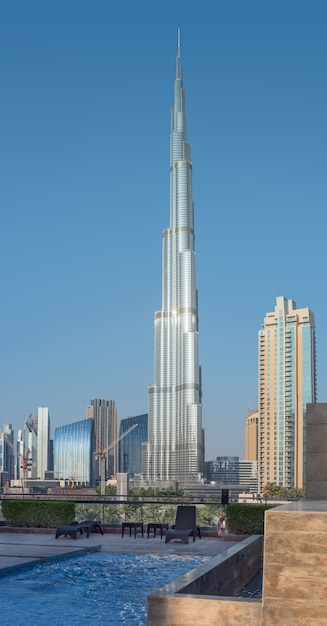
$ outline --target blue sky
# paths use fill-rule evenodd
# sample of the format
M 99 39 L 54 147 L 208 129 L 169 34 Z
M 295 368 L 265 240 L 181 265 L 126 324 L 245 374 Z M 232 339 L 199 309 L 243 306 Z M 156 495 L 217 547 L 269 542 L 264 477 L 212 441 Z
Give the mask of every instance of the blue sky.
M 147 388 L 153 381 L 153 313 L 161 307 L 161 231 L 169 225 L 169 135 L 178 28 L 181 28 L 182 60 L 187 101 L 188 139 L 192 147 L 200 334 L 200 361 L 203 371 L 203 423 L 206 433 L 206 459 L 235 454 L 244 457 L 244 425 L 249 406 L 257 407 L 257 335 L 267 311 L 272 311 L 278 294 L 294 300 L 299 308 L 309 306 L 315 314 L 317 333 L 317 367 L 318 401 L 327 401 L 326 249 L 327 41 L 327 5 L 325 1 L 259 0 L 149 2 L 89 0 L 10 0 L 0 5 L 0 119 L 1 293 L 2 307 L 0 377 L 1 385 L 0 420 L 21 427 L 28 413 L 43 405 L 50 408 L 52 428 L 84 418 L 91 397 L 114 398 L 121 418 L 147 412 Z

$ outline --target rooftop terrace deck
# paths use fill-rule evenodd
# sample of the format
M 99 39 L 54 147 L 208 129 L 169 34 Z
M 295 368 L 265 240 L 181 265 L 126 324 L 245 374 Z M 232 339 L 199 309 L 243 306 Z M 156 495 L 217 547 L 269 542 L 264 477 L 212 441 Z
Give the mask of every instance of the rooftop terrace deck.
M 80 553 L 81 551 L 98 550 L 109 552 L 131 553 L 138 554 L 153 554 L 196 555 L 212 557 L 224 553 L 237 542 L 230 541 L 226 542 L 222 538 L 214 537 L 204 537 L 188 544 L 184 544 L 180 542 L 171 542 L 167 545 L 159 536 L 155 538 L 138 535 L 136 539 L 127 535 L 122 538 L 120 534 L 106 532 L 102 535 L 97 533 L 91 533 L 88 539 L 85 535 L 81 535 L 75 540 L 69 537 L 62 536 L 55 540 L 55 530 L 46 532 L 19 532 L 3 527 L 0 533 L 0 572 L 13 568 L 31 565 L 41 561 L 47 561 Z

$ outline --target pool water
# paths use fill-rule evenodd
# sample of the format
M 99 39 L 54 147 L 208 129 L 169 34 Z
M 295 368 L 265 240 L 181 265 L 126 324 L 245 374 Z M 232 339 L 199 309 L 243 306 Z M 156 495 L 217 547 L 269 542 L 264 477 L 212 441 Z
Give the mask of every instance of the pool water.
M 25 626 L 91 626 L 146 625 L 146 598 L 151 592 L 184 574 L 207 560 L 205 557 L 188 557 L 121 554 L 96 552 L 88 555 L 38 565 L 30 569 L 7 575 L 1 578 L 0 613 L 1 626 L 21 623 Z

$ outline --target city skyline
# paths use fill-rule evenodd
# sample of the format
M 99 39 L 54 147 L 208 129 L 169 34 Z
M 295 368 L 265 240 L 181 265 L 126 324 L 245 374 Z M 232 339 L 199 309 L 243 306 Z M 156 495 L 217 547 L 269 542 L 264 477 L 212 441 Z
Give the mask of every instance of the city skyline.
M 327 89 L 325 77 L 327 6 L 322 2 L 277 2 L 268 6 L 253 1 L 224 4 L 204 1 L 198 9 L 184 2 L 110 4 L 106 2 L 55 3 L 30 1 L 1 4 L 0 37 L 2 100 L 0 105 L 2 193 L 1 285 L 3 320 L 1 327 L 1 424 L 11 423 L 17 434 L 29 413 L 41 406 L 49 407 L 52 428 L 83 419 L 90 398 L 113 398 L 120 419 L 147 412 L 147 388 L 153 377 L 153 312 L 160 301 L 160 232 L 165 228 L 168 202 L 169 115 L 174 67 L 171 59 L 179 26 L 182 33 L 183 60 L 187 68 L 188 131 L 196 161 L 193 180 L 201 345 L 199 358 L 203 372 L 203 425 L 206 435 L 206 460 L 235 454 L 244 459 L 244 426 L 248 408 L 257 408 L 257 330 L 278 296 L 294 299 L 300 308 L 309 307 L 315 314 L 317 338 L 317 398 L 320 403 L 327 400 L 327 329 L 324 319 L 327 302 L 322 275 L 325 266 L 326 188 L 326 121 Z

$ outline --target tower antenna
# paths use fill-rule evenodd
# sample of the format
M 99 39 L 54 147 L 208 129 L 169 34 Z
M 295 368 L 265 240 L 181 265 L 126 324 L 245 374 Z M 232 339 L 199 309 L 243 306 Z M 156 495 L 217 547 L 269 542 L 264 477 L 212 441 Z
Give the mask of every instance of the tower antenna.
M 178 57 L 180 57 L 180 28 L 178 28 Z

